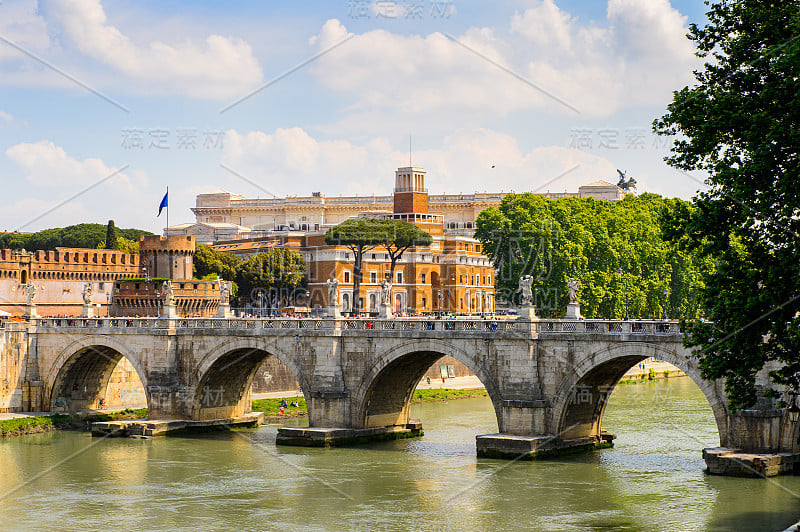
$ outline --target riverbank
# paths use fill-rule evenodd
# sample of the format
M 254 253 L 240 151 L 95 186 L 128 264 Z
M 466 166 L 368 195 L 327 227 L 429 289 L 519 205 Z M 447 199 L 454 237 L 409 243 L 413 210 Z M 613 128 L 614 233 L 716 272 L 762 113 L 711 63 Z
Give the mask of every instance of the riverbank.
M 0 414 L 0 437 L 25 435 L 60 430 L 89 430 L 91 422 L 147 419 L 147 408 L 140 408 L 117 411 L 99 411 L 85 416 L 61 414 L 35 413 L 16 413 Z M 293 395 L 297 392 L 293 390 L 284 392 L 274 392 L 267 394 L 258 394 L 262 397 L 253 399 L 252 404 L 253 411 L 263 412 L 265 417 L 273 420 L 288 417 L 299 417 L 307 415 L 307 408 L 304 396 Z M 474 377 L 449 379 L 448 385 L 453 385 L 453 388 L 418 388 L 414 393 L 413 402 L 432 402 L 474 398 L 487 396 L 486 390 L 481 387 L 468 388 L 465 386 L 475 386 Z M 281 410 L 281 404 L 284 398 L 289 405 Z M 290 405 L 297 402 L 297 406 Z
M 253 400 L 253 410 L 263 412 L 266 417 L 274 418 L 287 417 L 297 417 L 307 415 L 306 403 L 303 396 L 286 396 L 258 398 Z M 414 391 L 413 402 L 431 402 L 482 397 L 488 396 L 485 388 L 451 388 L 419 389 Z M 286 406 L 281 413 L 280 405 L 284 398 L 289 405 L 295 401 L 299 406 Z M 279 392 L 269 394 L 278 396 Z
M 666 362 L 659 361 L 649 357 L 626 372 L 620 380 L 618 384 L 630 384 L 645 381 L 651 381 L 655 380 L 686 376 L 685 372 L 674 366 Z
M 90 423 L 101 421 L 114 421 L 140 419 L 147 418 L 147 408 L 129 409 L 113 412 L 97 412 L 85 416 L 65 414 L 39 415 L 33 414 L 8 414 L 5 419 L 0 419 L 0 437 L 13 436 L 41 433 L 56 430 L 89 430 Z

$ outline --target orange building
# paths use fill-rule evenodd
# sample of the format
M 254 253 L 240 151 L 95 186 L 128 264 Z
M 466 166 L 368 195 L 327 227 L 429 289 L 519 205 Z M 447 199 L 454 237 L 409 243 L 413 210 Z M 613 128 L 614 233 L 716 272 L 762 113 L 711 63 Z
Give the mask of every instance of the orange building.
M 494 292 L 494 270 L 489 259 L 481 253 L 481 243 L 471 237 L 445 231 L 443 215 L 428 212 L 428 195 L 425 184 L 426 173 L 422 168 L 406 167 L 396 170 L 393 211 L 369 211 L 358 213 L 362 217 L 389 218 L 400 219 L 414 224 L 432 235 L 433 241 L 430 246 L 409 248 L 397 263 L 392 284 L 391 302 L 394 312 L 437 312 L 474 313 L 491 312 L 495 309 Z M 251 256 L 267 247 L 279 246 L 295 249 L 303 256 L 306 263 L 310 301 L 308 306 L 326 308 L 329 303 L 326 282 L 330 277 L 339 280 L 339 302 L 344 312 L 359 311 L 377 314 L 380 305 L 381 283 L 390 274 L 391 262 L 386 248 L 374 248 L 364 252 L 360 290 L 355 302 L 353 295 L 353 252 L 345 246 L 333 246 L 325 243 L 325 227 L 315 231 L 276 231 L 266 238 L 221 242 L 211 247 L 243 257 Z

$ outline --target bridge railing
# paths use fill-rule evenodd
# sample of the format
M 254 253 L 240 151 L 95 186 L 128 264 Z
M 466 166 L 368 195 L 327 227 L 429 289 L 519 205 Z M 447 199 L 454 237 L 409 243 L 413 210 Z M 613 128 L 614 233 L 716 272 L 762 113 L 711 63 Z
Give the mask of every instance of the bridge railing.
M 585 333 L 608 334 L 681 334 L 679 321 L 674 320 L 553 320 L 542 319 L 535 322 L 537 333 Z
M 314 318 L 153 318 L 103 317 L 99 318 L 33 318 L 30 323 L 45 328 L 72 328 L 93 329 L 97 328 L 142 329 L 176 328 L 181 329 L 224 329 L 249 330 L 280 329 L 311 330 L 332 329 L 338 325 L 342 330 L 419 331 L 445 331 L 486 333 L 491 332 L 533 331 L 542 334 L 555 333 L 628 334 L 680 334 L 679 322 L 674 320 L 573 320 L 543 319 L 528 321 L 509 319 L 448 319 L 404 318 L 386 319 L 352 318 L 330 319 Z

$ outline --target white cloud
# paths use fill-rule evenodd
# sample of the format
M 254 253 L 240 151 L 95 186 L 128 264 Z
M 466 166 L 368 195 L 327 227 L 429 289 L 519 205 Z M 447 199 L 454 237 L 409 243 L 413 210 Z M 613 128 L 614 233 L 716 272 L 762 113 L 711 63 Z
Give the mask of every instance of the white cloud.
M 106 64 L 129 78 L 137 88 L 156 93 L 178 92 L 192 97 L 209 98 L 226 98 L 239 95 L 253 88 L 263 81 L 263 74 L 249 44 L 240 39 L 209 35 L 201 45 L 189 41 L 173 44 L 155 41 L 144 44 L 136 43 L 116 27 L 108 24 L 106 14 L 99 0 L 48 0 L 40 2 L 41 12 L 51 31 L 60 31 L 66 44 L 77 48 L 80 52 Z
M 81 161 L 67 155 L 63 148 L 55 145 L 52 141 L 43 140 L 36 143 L 21 143 L 6 149 L 6 156 L 20 168 L 29 182 L 37 186 L 60 187 L 70 187 L 91 185 L 107 178 L 116 171 L 104 163 L 100 158 L 87 158 Z M 107 180 L 107 182 L 122 185 L 128 189 L 132 188 L 132 182 L 126 174 L 120 173 Z M 141 182 L 142 176 L 140 172 L 137 177 Z
M 388 141 L 380 138 L 361 144 L 344 141 L 317 140 L 300 128 L 276 129 L 272 134 L 259 131 L 243 133 L 232 130 L 227 133 L 225 164 L 262 187 L 258 188 L 232 176 L 222 188 L 251 197 L 258 196 L 265 197 L 267 191 L 280 197 L 289 194 L 307 195 L 314 189 L 330 195 L 341 193 L 360 194 L 388 194 L 393 186 L 395 168 L 408 165 L 408 153 L 392 149 Z M 471 193 L 475 191 L 545 191 L 577 190 L 578 186 L 599 179 L 614 180 L 615 170 L 613 164 L 606 159 L 577 150 L 558 146 L 539 147 L 528 152 L 522 151 L 512 136 L 485 129 L 458 132 L 445 138 L 440 148 L 414 151 L 413 163 L 428 169 L 427 187 L 433 193 Z M 556 177 L 568 171 L 562 178 Z
M 14 193 L 6 195 L 15 200 L 9 205 L 0 205 L 0 227 L 18 227 L 25 223 L 25 231 L 86 222 L 104 223 L 109 219 L 114 219 L 120 227 L 144 227 L 148 229 L 156 229 L 155 209 L 164 191 L 149 191 L 149 176 L 142 170 L 129 168 L 115 175 L 115 169 L 98 158 L 87 158 L 80 160 L 71 156 L 61 147 L 48 140 L 35 143 L 21 143 L 7 149 L 5 154 L 20 170 L 20 178 L 24 177 L 25 183 L 20 179 L 10 179 L 10 186 Z M 152 218 L 142 211 L 143 207 L 152 207 Z
M 13 2 L 3 2 L 2 7 L 2 18 L 0 18 L 0 30 L 5 38 L 34 52 L 42 52 L 51 47 L 51 42 L 47 32 L 45 22 L 37 12 L 37 0 L 20 0 Z M 5 43 L 0 43 L 0 61 L 9 59 L 23 57 L 21 53 Z
M 0 121 L 6 122 L 7 123 L 11 123 L 14 119 L 14 118 L 11 114 L 4 111 L 0 110 Z
M 584 117 L 606 117 L 625 107 L 666 104 L 672 90 L 688 80 L 695 60 L 692 47 L 685 37 L 687 20 L 665 0 L 609 0 L 606 19 L 602 26 L 582 21 L 559 8 L 552 0 L 539 0 L 533 7 L 512 16 L 508 29 L 472 28 L 456 38 L 467 47 L 506 67 L 537 87 L 529 85 L 438 32 L 426 36 L 397 34 L 384 30 L 373 30 L 358 35 L 346 44 L 311 66 L 311 71 L 323 85 L 352 97 L 354 110 L 391 110 L 427 115 L 454 109 L 490 116 L 531 109 L 575 116 L 574 111 L 547 96 L 545 92 L 577 108 Z M 350 34 L 339 20 L 330 19 L 310 42 L 319 51 L 331 46 Z

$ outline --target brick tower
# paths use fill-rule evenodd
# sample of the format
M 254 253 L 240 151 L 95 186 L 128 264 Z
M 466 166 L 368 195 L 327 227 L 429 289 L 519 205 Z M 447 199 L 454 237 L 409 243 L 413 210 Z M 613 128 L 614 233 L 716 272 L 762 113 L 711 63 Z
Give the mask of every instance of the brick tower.
M 394 194 L 394 213 L 428 213 L 428 194 L 425 184 L 425 179 L 426 173 L 424 169 L 415 167 L 401 167 L 396 170 L 396 176 Z

